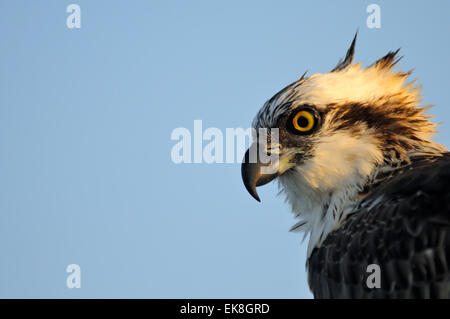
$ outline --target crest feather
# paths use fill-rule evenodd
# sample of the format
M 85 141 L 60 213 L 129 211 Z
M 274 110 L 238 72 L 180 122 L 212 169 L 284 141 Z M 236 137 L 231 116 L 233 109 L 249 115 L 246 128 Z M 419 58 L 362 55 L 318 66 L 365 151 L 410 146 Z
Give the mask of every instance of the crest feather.
M 348 67 L 353 62 L 355 46 L 358 33 L 357 31 L 356 33 L 351 44 L 349 49 L 348 50 L 344 59 L 344 60 L 341 59 L 336 66 L 331 72 L 337 72 L 342 70 Z
M 383 57 L 382 58 L 378 60 L 369 67 L 372 67 L 382 69 L 390 69 L 400 61 L 403 57 L 404 56 L 397 57 L 397 55 L 400 50 L 400 48 L 395 51 L 391 51 Z

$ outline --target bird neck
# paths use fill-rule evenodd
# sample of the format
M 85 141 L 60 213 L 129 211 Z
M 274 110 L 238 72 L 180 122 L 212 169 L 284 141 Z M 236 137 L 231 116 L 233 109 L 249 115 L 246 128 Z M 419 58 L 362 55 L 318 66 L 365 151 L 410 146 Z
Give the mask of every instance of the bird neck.
M 360 176 L 356 174 L 349 176 L 350 182 L 343 185 L 337 188 L 324 190 L 315 187 L 305 180 L 300 172 L 294 170 L 281 176 L 280 181 L 282 188 L 282 192 L 284 192 L 287 200 L 291 205 L 292 211 L 299 222 L 292 227 L 291 231 L 304 233 L 304 240 L 309 234 L 308 256 L 312 253 L 313 249 L 320 246 L 330 232 L 339 227 L 349 214 L 353 212 L 361 199 L 360 193 L 369 178 L 368 176 Z
M 409 169 L 425 161 L 429 161 L 441 157 L 445 150 L 432 144 L 423 148 L 406 151 L 393 148 L 386 148 L 383 152 L 383 160 L 376 164 L 368 175 L 350 174 L 348 178 L 349 182 L 338 188 L 325 190 L 312 187 L 299 171 L 294 170 L 280 177 L 280 183 L 294 214 L 300 221 L 292 227 L 291 231 L 304 233 L 304 240 L 309 234 L 308 258 L 315 247 L 320 247 L 330 232 L 340 227 L 348 215 L 358 212 L 358 207 L 367 196 L 382 184 Z

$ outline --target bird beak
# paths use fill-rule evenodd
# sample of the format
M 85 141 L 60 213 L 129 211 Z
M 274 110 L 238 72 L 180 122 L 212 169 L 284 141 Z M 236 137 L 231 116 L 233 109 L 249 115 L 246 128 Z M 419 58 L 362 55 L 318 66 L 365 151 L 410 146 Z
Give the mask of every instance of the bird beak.
M 268 183 L 280 175 L 293 165 L 288 165 L 290 157 L 284 156 L 276 156 L 276 158 L 271 158 L 267 161 L 262 161 L 257 150 L 258 145 L 255 143 L 246 151 L 241 167 L 241 173 L 243 182 L 248 192 L 258 201 L 261 201 L 256 190 L 256 187 L 264 185 Z

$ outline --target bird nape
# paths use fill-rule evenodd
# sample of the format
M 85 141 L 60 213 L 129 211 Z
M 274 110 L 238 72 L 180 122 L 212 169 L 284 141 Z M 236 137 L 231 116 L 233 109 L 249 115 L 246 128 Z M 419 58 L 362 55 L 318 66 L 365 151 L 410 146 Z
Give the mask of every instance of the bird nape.
M 420 106 L 420 93 L 415 81 L 407 82 L 410 73 L 396 70 L 398 50 L 389 53 L 368 67 L 353 63 L 356 35 L 344 59 L 329 73 L 305 76 L 284 88 L 265 103 L 254 118 L 253 127 L 257 130 L 263 128 L 268 129 L 267 139 L 257 138 L 244 159 L 242 166 L 242 179 L 249 193 L 259 200 L 256 188 L 277 178 L 280 188 L 298 221 L 291 230 L 309 236 L 307 267 L 309 287 L 316 298 L 450 298 L 450 156 L 444 147 L 432 141 L 436 126 L 425 112 L 430 106 Z M 261 154 L 271 154 L 275 151 L 278 159 L 263 163 L 257 153 L 253 162 L 249 160 L 249 151 L 255 149 Z M 370 270 L 375 265 L 379 271 L 379 283 L 369 284 Z M 262 168 L 272 168 L 270 174 Z M 276 139 L 272 136 L 277 128 Z

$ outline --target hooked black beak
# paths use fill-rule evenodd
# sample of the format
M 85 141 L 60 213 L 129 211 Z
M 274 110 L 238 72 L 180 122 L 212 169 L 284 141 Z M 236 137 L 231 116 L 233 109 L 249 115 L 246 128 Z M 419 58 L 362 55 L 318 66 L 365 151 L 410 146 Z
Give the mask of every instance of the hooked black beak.
M 251 163 L 250 153 L 254 151 L 256 152 L 256 145 L 252 145 L 247 151 L 244 157 L 241 167 L 241 173 L 243 182 L 247 190 L 256 200 L 260 202 L 260 199 L 256 191 L 256 187 L 264 185 L 268 183 L 274 179 L 279 175 L 277 171 L 271 173 L 270 167 L 272 164 L 271 162 L 263 163 L 259 160 L 259 155 L 257 160 Z

